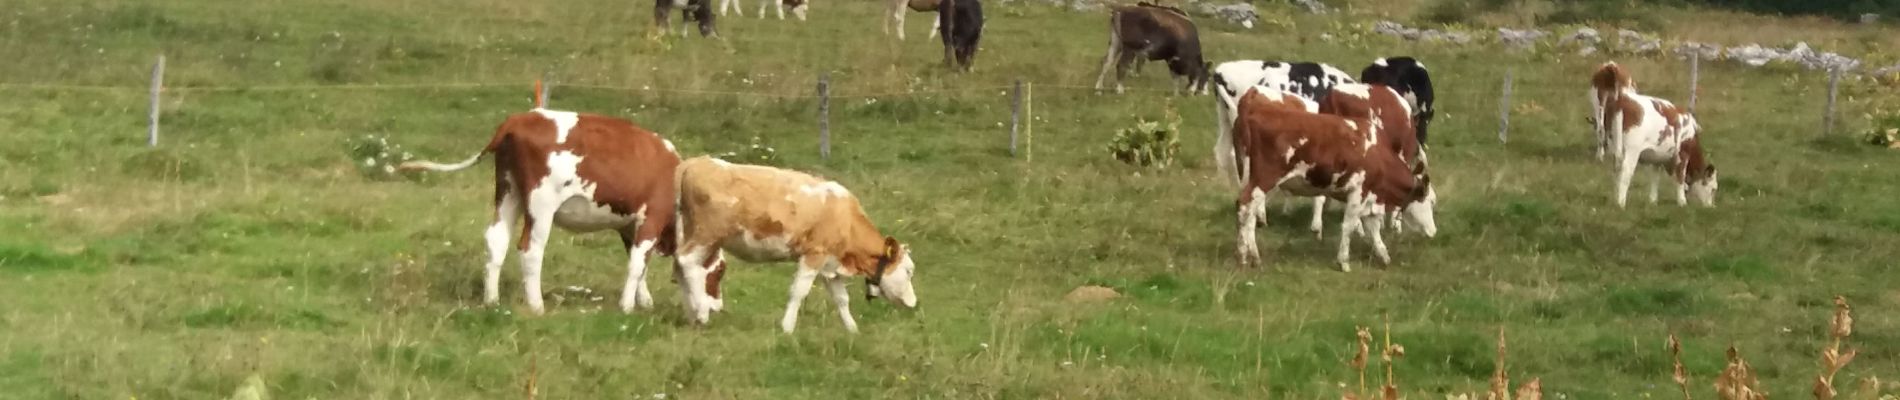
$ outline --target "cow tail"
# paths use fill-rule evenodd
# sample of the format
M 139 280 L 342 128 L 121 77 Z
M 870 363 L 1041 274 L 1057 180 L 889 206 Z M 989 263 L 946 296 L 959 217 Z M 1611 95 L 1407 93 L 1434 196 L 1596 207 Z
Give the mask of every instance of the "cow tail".
M 479 152 L 458 163 L 446 164 L 423 160 L 408 161 L 401 164 L 396 168 L 400 171 L 421 171 L 450 172 L 462 170 L 472 166 L 480 161 L 485 156 L 496 152 L 504 145 L 511 135 L 508 129 L 509 124 L 504 123 L 491 138 L 490 142 Z

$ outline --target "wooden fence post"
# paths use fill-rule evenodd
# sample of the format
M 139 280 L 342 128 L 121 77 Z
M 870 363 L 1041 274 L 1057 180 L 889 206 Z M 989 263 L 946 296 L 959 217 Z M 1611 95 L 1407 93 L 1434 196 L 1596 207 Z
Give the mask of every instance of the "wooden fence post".
M 820 133 L 820 151 L 821 159 L 828 160 L 830 152 L 830 129 L 828 121 L 828 117 L 829 109 L 828 105 L 829 91 L 829 72 L 825 72 L 820 75 L 817 87 L 819 120 L 818 121 Z
M 1835 120 L 1835 108 L 1839 82 L 1842 72 L 1841 68 L 1836 67 L 1830 69 L 1830 77 L 1828 87 L 1828 95 L 1824 117 L 1824 124 L 1823 135 L 1831 135 Z
M 1511 105 L 1510 100 L 1514 70 L 1507 70 L 1504 80 L 1502 90 L 1500 101 L 1500 129 L 1498 135 L 1500 143 L 1508 143 L 1509 114 Z
M 159 138 L 159 126 L 161 106 L 160 97 L 163 85 L 162 81 L 165 62 L 165 58 L 162 54 L 158 56 L 152 72 L 149 102 L 148 139 L 148 147 L 157 147 Z
M 1017 79 L 1014 84 L 1012 92 L 1011 111 L 1012 111 L 1009 144 L 1009 151 L 1011 156 L 1014 157 L 1018 155 L 1018 138 L 1021 125 L 1023 83 L 1021 79 Z

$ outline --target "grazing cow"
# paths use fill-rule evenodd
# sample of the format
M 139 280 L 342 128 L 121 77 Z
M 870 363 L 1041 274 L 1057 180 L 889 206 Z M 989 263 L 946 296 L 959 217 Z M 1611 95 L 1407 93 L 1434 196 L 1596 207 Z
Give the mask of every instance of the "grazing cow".
M 1619 207 L 1625 206 L 1628 188 L 1639 164 L 1652 164 L 1672 176 L 1677 184 L 1677 203 L 1686 206 L 1688 197 L 1692 195 L 1704 206 L 1713 206 L 1715 192 L 1718 180 L 1715 166 L 1706 158 L 1699 140 L 1699 124 L 1692 115 L 1665 100 L 1638 94 L 1632 89 L 1624 89 L 1606 104 L 1604 113 L 1611 131 L 1613 156 L 1618 165 L 1616 186 L 1616 202 Z M 1650 182 L 1650 202 L 1656 202 L 1660 175 L 1652 175 Z
M 689 319 L 704 325 L 712 312 L 723 307 L 719 285 L 726 266 L 720 250 L 750 262 L 795 261 L 799 264 L 791 285 L 789 303 L 780 325 L 787 334 L 794 330 L 799 310 L 815 279 L 821 276 L 847 331 L 856 332 L 857 326 L 849 311 L 845 277 L 864 276 L 872 297 L 890 297 L 906 307 L 916 307 L 917 299 L 911 283 L 915 268 L 908 247 L 880 233 L 861 208 L 857 199 L 840 184 L 799 172 L 768 167 L 734 164 L 704 156 L 686 160 L 678 169 L 681 244 L 676 266 Z
M 499 275 L 513 232 L 510 224 L 526 216 L 518 235 L 526 299 L 534 315 L 544 313 L 540 279 L 543 256 L 553 226 L 577 233 L 610 230 L 617 232 L 631 256 L 620 306 L 623 311 L 652 307 L 652 297 L 646 286 L 646 259 L 651 251 L 672 255 L 676 238 L 672 226 L 676 196 L 673 170 L 680 162 L 672 144 L 655 133 L 618 118 L 536 108 L 530 112 L 512 115 L 499 125 L 485 149 L 461 163 L 448 165 L 425 161 L 402 163 L 402 170 L 456 171 L 472 166 L 487 154 L 495 154 L 495 216 L 484 235 L 489 253 L 484 283 L 484 303 L 497 304 Z
M 1151 61 L 1165 61 L 1174 79 L 1185 80 L 1184 84 L 1175 87 L 1175 92 L 1184 87 L 1191 93 L 1205 93 L 1210 65 L 1203 59 L 1197 28 L 1184 12 L 1177 8 L 1140 2 L 1135 6 L 1112 6 L 1110 25 L 1110 43 L 1094 89 L 1102 90 L 1112 65 L 1114 71 L 1116 93 L 1122 93 L 1125 70 L 1131 63 Z
M 1346 203 L 1337 260 L 1342 271 L 1348 271 L 1350 240 L 1355 232 L 1369 239 L 1380 262 L 1389 264 L 1389 256 L 1381 236 L 1383 220 L 1398 212 L 1429 237 L 1436 235 L 1433 211 L 1436 199 L 1422 165 L 1410 168 L 1393 152 L 1377 148 L 1376 120 L 1356 119 L 1308 112 L 1301 107 L 1289 107 L 1287 99 L 1292 97 L 1271 88 L 1257 87 L 1244 94 L 1238 105 L 1240 116 L 1234 124 L 1234 151 L 1239 162 L 1238 175 L 1242 182 L 1238 202 L 1238 257 L 1242 266 L 1257 264 L 1260 259 L 1254 236 L 1256 225 L 1264 215 L 1266 197 L 1277 187 L 1299 196 L 1327 196 Z
M 883 26 L 884 34 L 890 34 L 895 28 L 897 39 L 905 40 L 904 28 L 905 24 L 906 8 L 913 11 L 934 13 L 939 11 L 941 0 L 888 0 L 888 15 Z M 929 38 L 936 38 L 942 22 L 939 18 L 932 18 L 933 24 L 929 34 Z
M 1334 86 L 1319 104 L 1319 112 L 1354 119 L 1371 120 L 1375 128 L 1368 139 L 1373 140 L 1384 149 L 1391 151 L 1409 166 L 1414 166 L 1424 163 L 1425 156 L 1415 135 L 1411 109 L 1408 102 L 1394 90 L 1386 86 L 1377 84 L 1343 83 Z M 1310 229 L 1315 235 L 1323 235 L 1323 216 L 1324 196 L 1313 197 L 1314 208 Z M 1403 224 L 1393 224 L 1397 228 Z
M 1429 73 L 1422 63 L 1411 57 L 1393 57 L 1378 59 L 1361 71 L 1360 82 L 1381 84 L 1391 88 L 1407 100 L 1412 111 L 1412 123 L 1416 131 L 1416 142 L 1423 147 L 1427 143 L 1428 127 L 1435 114 L 1435 96 Z
M 1603 160 L 1606 152 L 1610 152 L 1614 138 L 1612 134 L 1613 127 L 1608 126 L 1608 114 L 1610 109 L 1608 105 L 1619 101 L 1618 96 L 1627 90 L 1632 92 L 1637 89 L 1630 75 L 1612 60 L 1601 65 L 1591 77 L 1592 113 L 1586 120 L 1592 125 L 1597 141 L 1597 159 Z
M 759 18 L 764 19 L 766 15 L 765 10 L 777 3 L 778 19 L 783 20 L 785 9 L 790 8 L 797 19 L 801 21 L 806 21 L 807 0 L 761 0 Z M 738 0 L 720 0 L 719 14 L 723 16 L 735 11 L 743 18 L 743 7 Z
M 1235 176 L 1231 133 L 1233 122 L 1238 115 L 1234 109 L 1240 96 L 1254 86 L 1264 86 L 1280 91 L 1294 94 L 1314 102 L 1314 107 L 1308 111 L 1317 112 L 1317 102 L 1336 84 L 1357 82 L 1348 74 L 1329 65 L 1307 62 L 1291 62 L 1244 60 L 1223 63 L 1213 68 L 1211 81 L 1216 85 L 1217 111 L 1219 128 L 1215 142 L 1214 153 L 1217 165 L 1223 175 L 1231 177 Z M 1229 181 L 1237 185 L 1239 181 Z
M 971 70 L 984 24 L 984 19 L 980 0 L 941 0 L 938 11 L 939 31 L 944 47 L 944 61 L 947 67 L 967 72 Z
M 667 19 L 673 8 L 680 8 L 682 15 L 682 23 L 696 21 L 700 32 L 703 37 L 718 37 L 715 26 L 715 15 L 707 0 L 655 0 L 654 25 L 659 29 L 659 33 L 664 34 L 670 31 L 670 24 Z M 687 34 L 683 25 L 680 36 L 686 36 Z

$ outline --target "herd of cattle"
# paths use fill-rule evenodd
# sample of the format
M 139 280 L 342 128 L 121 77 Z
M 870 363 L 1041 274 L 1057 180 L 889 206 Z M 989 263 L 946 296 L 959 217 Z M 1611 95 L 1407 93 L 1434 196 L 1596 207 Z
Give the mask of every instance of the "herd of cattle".
M 613 230 L 630 254 L 620 306 L 626 313 L 654 305 L 647 287 L 647 258 L 653 253 L 674 258 L 673 278 L 679 285 L 686 317 L 696 324 L 708 323 L 711 313 L 725 309 L 720 287 L 729 254 L 750 262 L 796 261 L 797 266 L 781 328 L 793 332 L 802 301 L 821 276 L 846 329 L 856 332 L 845 279 L 859 276 L 866 281 L 867 295 L 915 308 L 914 266 L 908 246 L 878 231 L 853 194 L 841 184 L 794 170 L 731 163 L 704 156 L 682 160 L 670 141 L 625 119 L 538 108 L 503 120 L 481 152 L 457 164 L 411 161 L 402 170 L 454 171 L 471 167 L 487 155 L 495 158 L 494 218 L 484 234 L 489 256 L 485 265 L 484 302 L 497 303 L 500 271 L 512 242 L 520 253 L 526 302 L 534 314 L 545 312 L 540 283 L 543 255 L 553 226 L 578 233 Z M 1113 64 L 1117 75 L 1136 58 L 1164 61 L 1192 93 L 1213 90 L 1219 122 L 1213 152 L 1219 172 L 1237 188 L 1237 258 L 1242 266 L 1260 263 L 1254 231 L 1265 216 L 1266 199 L 1275 189 L 1314 199 L 1311 230 L 1321 235 L 1327 198 L 1344 203 L 1337 262 L 1347 272 L 1352 236 L 1368 239 L 1380 263 L 1391 260 L 1381 235 L 1386 226 L 1434 237 L 1436 196 L 1427 170 L 1426 137 L 1436 107 L 1430 75 L 1424 64 L 1408 56 L 1375 59 L 1355 77 L 1323 63 L 1244 60 L 1213 65 L 1203 61 L 1192 23 L 1177 9 L 1142 3 L 1111 10 L 1111 45 L 1097 89 Z M 1676 180 L 1679 205 L 1691 197 L 1712 207 L 1717 173 L 1702 152 L 1696 119 L 1667 101 L 1639 94 L 1627 71 L 1610 61 L 1591 75 L 1592 113 L 1598 159 L 1608 153 L 1616 171 L 1616 203 L 1623 206 L 1632 176 L 1640 164 L 1653 164 Z M 977 11 L 976 0 L 939 0 L 939 13 L 964 5 Z M 945 58 L 967 68 L 969 54 L 947 49 Z M 959 35 L 956 19 L 941 18 L 944 37 Z M 923 8 L 929 0 L 895 0 L 894 7 Z M 1650 201 L 1655 202 L 1660 174 L 1651 180 Z M 803 18 L 802 2 L 782 0 Z M 902 9 L 894 10 L 901 37 Z

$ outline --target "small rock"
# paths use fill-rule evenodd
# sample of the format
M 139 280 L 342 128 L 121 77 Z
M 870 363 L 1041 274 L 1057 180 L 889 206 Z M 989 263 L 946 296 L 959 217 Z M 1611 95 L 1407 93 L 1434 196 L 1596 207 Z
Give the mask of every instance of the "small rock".
M 1870 25 L 1878 23 L 1880 16 L 1879 14 L 1871 13 L 1866 13 L 1859 16 L 1859 22 L 1864 25 Z
M 1065 301 L 1077 303 L 1087 303 L 1100 302 L 1115 299 L 1121 295 L 1111 288 L 1099 286 L 1082 286 L 1073 290 L 1064 296 Z

